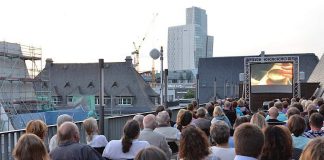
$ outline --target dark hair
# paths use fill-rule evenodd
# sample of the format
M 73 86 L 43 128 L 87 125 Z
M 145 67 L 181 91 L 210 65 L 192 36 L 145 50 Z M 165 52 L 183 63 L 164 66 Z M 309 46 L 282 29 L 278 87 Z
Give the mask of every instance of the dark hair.
M 210 105 L 206 108 L 209 116 L 213 116 L 214 105 Z
M 295 135 L 294 136 L 298 137 L 299 136 L 303 134 L 305 130 L 306 126 L 305 120 L 302 116 L 298 115 L 293 115 L 288 119 L 288 123 L 287 126 L 291 133 Z
M 181 115 L 180 120 L 180 124 L 178 124 L 177 128 L 181 133 L 181 131 L 183 127 L 184 126 L 185 126 L 189 125 L 192 119 L 192 113 L 189 111 L 185 111 L 184 114 Z
M 132 140 L 136 138 L 139 134 L 140 132 L 140 128 L 138 122 L 134 120 L 130 120 L 125 123 L 123 131 L 124 133 L 124 134 L 122 138 L 122 149 L 123 153 L 128 153 L 132 145 Z
M 319 109 L 319 113 L 323 116 L 324 116 L 324 104 L 322 104 Z
M 154 160 L 152 159 L 157 160 L 168 160 L 167 156 L 161 149 L 154 146 L 150 146 L 152 147 L 145 148 L 140 151 L 136 156 L 134 160 Z
M 289 104 L 287 101 L 283 101 L 282 104 L 283 104 L 283 108 L 288 108 Z
M 188 104 L 187 106 L 187 110 L 192 111 L 194 110 L 194 105 L 192 104 Z
M 165 112 L 166 110 L 169 115 L 171 121 L 172 118 L 172 112 L 169 108 L 165 110 Z
M 291 159 L 293 149 L 292 138 L 289 131 L 286 127 L 282 126 L 274 125 L 269 125 L 264 131 L 265 139 L 265 143 L 262 152 L 261 156 L 261 160 L 287 160 Z
M 319 113 L 314 113 L 310 116 L 309 120 L 309 124 L 312 125 L 317 128 L 321 128 L 323 125 L 323 116 Z
M 165 110 L 165 107 L 162 105 L 160 105 L 156 107 L 155 111 L 155 115 L 156 115 L 160 112 Z
M 210 133 L 210 137 L 213 144 L 215 143 L 218 144 L 223 144 L 228 143 L 228 142 L 230 135 L 230 129 L 228 125 L 223 121 L 217 121 L 217 122 L 213 124 L 210 128 L 211 128 Z
M 275 103 L 276 102 L 272 101 L 270 103 L 269 101 L 268 108 L 269 108 L 273 107 Z
M 250 122 L 249 118 L 245 116 L 240 116 L 242 117 L 237 117 L 233 126 L 234 129 L 240 125 L 247 122 Z
M 235 129 L 234 135 L 234 139 L 235 151 L 237 155 L 247 156 L 256 158 L 261 154 L 263 145 L 264 145 L 264 136 L 260 128 L 253 124 L 246 123 L 239 126 Z
M 296 107 L 302 114 L 303 110 L 303 106 L 300 104 L 302 103 L 296 102 L 292 104 L 291 107 Z
M 200 129 L 193 126 L 189 126 L 184 129 L 183 130 L 181 134 L 179 150 L 179 156 L 181 159 L 190 160 L 197 160 L 202 159 L 208 156 L 210 152 L 209 151 L 209 145 L 207 137 L 205 133 L 201 130 Z
M 19 139 L 12 152 L 13 157 L 18 160 L 35 160 L 33 159 L 42 160 L 48 160 L 50 159 L 45 146 L 43 142 L 39 137 L 34 134 L 30 134 L 26 133 L 28 134 L 23 134 Z

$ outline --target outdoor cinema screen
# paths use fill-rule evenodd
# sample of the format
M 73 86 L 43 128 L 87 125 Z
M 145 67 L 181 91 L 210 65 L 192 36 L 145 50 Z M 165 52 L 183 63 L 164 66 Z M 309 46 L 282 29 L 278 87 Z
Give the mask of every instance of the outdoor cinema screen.
M 281 63 L 254 63 L 250 65 L 251 81 L 251 92 L 254 93 L 292 93 L 293 75 L 293 63 L 291 62 L 285 62 Z

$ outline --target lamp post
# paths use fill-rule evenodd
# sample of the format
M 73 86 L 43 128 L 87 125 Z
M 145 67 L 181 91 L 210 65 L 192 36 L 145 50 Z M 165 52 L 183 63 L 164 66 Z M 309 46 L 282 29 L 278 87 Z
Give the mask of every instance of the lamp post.
M 160 105 L 163 105 L 163 100 L 164 102 L 163 97 L 163 48 L 161 45 L 160 51 L 156 49 L 152 49 L 150 52 L 150 55 L 153 60 L 155 60 L 159 58 L 160 58 L 161 64 L 160 79 Z

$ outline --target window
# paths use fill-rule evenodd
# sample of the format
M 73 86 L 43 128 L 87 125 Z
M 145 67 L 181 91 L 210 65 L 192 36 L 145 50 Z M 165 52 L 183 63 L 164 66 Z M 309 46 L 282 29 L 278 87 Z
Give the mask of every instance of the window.
M 67 96 L 67 101 L 68 103 L 73 101 L 73 96 Z
M 120 97 L 118 100 L 118 104 L 121 105 L 132 105 L 133 98 L 131 97 Z
M 104 99 L 104 105 L 110 104 L 109 103 L 110 98 L 107 96 L 105 96 Z M 96 96 L 95 99 L 95 105 L 100 105 L 100 103 L 99 96 Z
M 61 103 L 62 99 L 62 97 L 60 96 L 53 96 L 52 99 L 52 103 L 56 105 Z

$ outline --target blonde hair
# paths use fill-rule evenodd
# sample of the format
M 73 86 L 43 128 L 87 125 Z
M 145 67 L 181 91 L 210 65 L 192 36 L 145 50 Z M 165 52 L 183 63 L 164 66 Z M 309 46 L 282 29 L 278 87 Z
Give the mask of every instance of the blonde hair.
M 254 114 L 253 114 L 250 121 L 251 124 L 255 124 L 256 125 L 261 129 L 265 128 L 267 125 L 266 120 L 265 122 L 265 117 L 258 113 Z
M 23 134 L 19 139 L 13 150 L 12 154 L 15 159 L 16 160 L 48 160 L 50 159 L 47 151 L 45 146 L 43 142 L 39 137 L 34 134 L 30 134 L 26 133 L 27 134 Z
M 310 160 L 308 159 L 315 160 L 323 160 L 324 158 L 324 149 L 323 151 L 324 145 L 324 138 L 322 137 L 317 137 L 312 140 L 307 144 L 302 153 L 299 160 Z
M 93 135 L 97 134 L 98 131 L 98 127 L 96 119 L 95 119 L 91 117 L 83 121 L 83 125 L 87 134 L 87 142 L 88 142 L 92 141 Z
M 219 106 L 215 106 L 213 113 L 214 118 L 216 116 L 218 116 L 225 115 L 221 107 Z
M 30 120 L 26 126 L 26 133 L 29 133 L 37 135 L 38 137 L 44 141 L 46 135 L 48 130 L 47 126 L 43 121 L 39 120 L 31 120 L 31 122 Z

